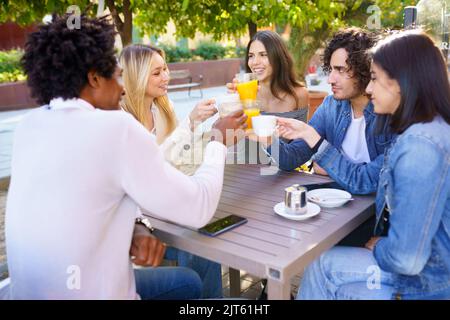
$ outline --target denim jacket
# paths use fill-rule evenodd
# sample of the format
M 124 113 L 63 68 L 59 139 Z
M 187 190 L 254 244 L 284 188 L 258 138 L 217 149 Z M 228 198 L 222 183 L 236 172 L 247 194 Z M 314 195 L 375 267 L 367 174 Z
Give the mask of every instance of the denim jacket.
M 388 236 L 383 238 L 375 245 L 374 256 L 381 269 L 393 273 L 395 286 L 397 293 L 395 298 L 416 299 L 450 299 L 450 126 L 440 117 L 436 117 L 432 122 L 413 125 L 400 135 L 386 153 L 380 177 L 376 200 L 377 216 L 375 234 L 382 234 L 387 213 L 389 217 Z
M 330 177 L 351 193 L 358 194 L 365 194 L 374 193 L 377 189 L 379 173 L 382 167 L 384 150 L 390 145 L 393 136 L 386 131 L 382 134 L 374 136 L 374 132 L 377 118 L 373 111 L 373 105 L 369 102 L 364 111 L 364 116 L 366 124 L 366 141 L 371 162 L 367 163 L 355 164 L 346 157 L 341 150 L 342 144 L 352 120 L 350 100 L 337 100 L 331 95 L 325 99 L 312 118 L 309 123 L 325 140 L 321 145 L 318 152 L 314 156 L 313 160 L 326 170 Z M 272 156 L 278 163 L 281 170 L 292 170 L 311 159 L 314 151 L 301 139 L 286 143 L 277 140 L 273 143 L 280 143 L 277 147 L 272 147 L 273 152 Z M 275 152 L 278 147 L 280 152 Z

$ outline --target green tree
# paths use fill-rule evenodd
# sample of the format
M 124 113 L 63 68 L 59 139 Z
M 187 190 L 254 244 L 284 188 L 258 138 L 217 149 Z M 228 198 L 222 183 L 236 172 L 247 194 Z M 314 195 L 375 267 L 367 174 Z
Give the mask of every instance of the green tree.
M 47 14 L 56 13 L 62 14 L 68 12 L 69 7 L 75 5 L 80 8 L 80 12 L 85 13 L 91 16 L 101 15 L 105 14 L 104 9 L 108 8 L 110 12 L 121 38 L 123 46 L 132 42 L 133 8 L 146 6 L 148 1 L 142 0 L 100 0 L 96 1 L 82 0 L 37 0 L 33 1 L 17 0 L 2 0 L 0 3 L 0 23 L 10 21 L 16 22 L 21 25 L 27 25 L 40 22 Z M 69 11 L 72 15 L 77 13 L 73 9 Z
M 348 26 L 357 26 L 371 29 L 376 32 L 378 29 L 395 28 L 401 28 L 403 23 L 403 8 L 408 5 L 413 5 L 418 1 L 414 0 L 405 1 L 397 0 L 377 0 L 373 1 L 355 0 L 350 0 L 346 1 L 317 1 L 310 6 L 308 15 L 299 20 L 290 19 L 286 21 L 292 25 L 292 29 L 289 41 L 289 46 L 296 62 L 296 70 L 301 78 L 306 71 L 309 62 L 311 58 L 319 48 L 325 46 L 325 42 L 332 34 L 340 28 Z M 316 12 L 322 12 L 322 14 L 316 14 Z M 323 12 L 329 12 L 325 15 Z
M 75 0 L 38 0 L 30 2 L 22 0 L 3 0 L 0 4 L 0 22 L 11 20 L 26 24 L 38 21 L 46 14 L 52 12 L 64 13 L 70 5 L 78 5 L 81 10 L 93 15 L 97 14 L 99 2 L 104 2 L 111 13 L 124 46 L 132 41 L 132 23 L 138 26 L 142 33 L 152 35 L 165 33 L 169 21 L 173 21 L 176 27 L 176 36 L 181 37 L 193 38 L 197 31 L 207 34 L 212 34 L 216 40 L 228 36 L 239 36 L 248 31 L 251 37 L 258 28 L 273 25 L 291 25 L 291 31 L 289 46 L 295 56 L 297 73 L 302 76 L 312 55 L 337 28 L 348 25 L 365 26 L 371 14 L 367 9 L 375 3 L 380 9 L 381 27 L 401 25 L 403 7 L 415 4 L 416 0 L 107 0 L 103 1 Z
M 182 37 L 194 37 L 196 31 L 212 34 L 216 40 L 228 36 L 239 36 L 247 32 L 252 36 L 256 31 L 258 27 L 277 25 L 291 25 L 291 30 L 289 46 L 295 58 L 297 73 L 302 77 L 309 61 L 318 48 L 324 45 L 324 41 L 338 28 L 350 25 L 365 27 L 368 19 L 375 20 L 379 17 L 382 27 L 402 26 L 402 13 L 404 6 L 413 5 L 418 1 L 412 0 L 335 0 L 235 0 L 231 1 L 215 0 L 185 0 L 181 1 L 161 0 L 154 0 L 151 7 L 156 10 L 137 10 L 135 21 L 144 32 L 151 34 L 165 33 L 168 21 L 172 20 L 176 27 L 176 35 Z M 376 4 L 379 9 L 371 7 Z

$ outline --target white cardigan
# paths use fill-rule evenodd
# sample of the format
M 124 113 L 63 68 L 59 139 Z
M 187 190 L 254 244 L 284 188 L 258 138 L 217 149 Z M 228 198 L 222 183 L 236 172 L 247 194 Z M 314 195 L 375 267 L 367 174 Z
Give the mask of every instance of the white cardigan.
M 190 128 L 190 120 L 188 115 L 185 119 L 178 123 L 176 127 L 171 134 L 166 137 L 160 144 L 160 146 L 165 156 L 165 159 L 181 172 L 188 175 L 193 175 L 203 161 L 205 144 L 210 135 L 208 131 L 204 135 L 199 125 L 193 133 Z M 161 114 L 157 105 L 153 104 L 151 109 L 154 120 L 154 128 L 151 132 L 158 138 L 157 132 L 158 128 L 165 126 L 165 122 L 162 118 Z
M 152 135 L 130 115 L 122 111 L 102 111 L 80 99 L 65 100 L 55 98 L 50 104 L 29 113 L 18 126 L 15 132 L 12 161 L 12 176 L 6 208 L 6 239 L 12 298 L 33 299 L 97 299 L 132 299 L 136 297 L 134 277 L 129 252 L 137 207 L 142 207 L 158 217 L 196 228 L 203 226 L 211 219 L 216 209 L 221 194 L 226 147 L 217 142 L 210 142 L 206 148 L 204 161 L 193 177 L 186 176 L 166 162 Z

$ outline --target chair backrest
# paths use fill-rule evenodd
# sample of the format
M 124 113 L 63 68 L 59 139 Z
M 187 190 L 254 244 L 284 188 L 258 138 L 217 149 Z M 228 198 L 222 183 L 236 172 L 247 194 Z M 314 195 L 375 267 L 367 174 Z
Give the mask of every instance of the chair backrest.
M 10 279 L 8 276 L 8 272 L 7 265 L 5 262 L 4 264 L 0 264 L 0 300 L 6 300 L 10 298 L 9 293 Z
M 191 76 L 190 71 L 186 69 L 187 70 L 176 70 L 170 71 L 170 78 L 173 79 L 182 79 L 189 78 Z
M 2 280 L 7 277 L 8 277 L 8 268 L 6 263 L 0 263 L 0 280 Z
M 10 278 L 5 278 L 7 279 L 0 280 L 0 300 L 6 300 L 10 299 L 10 290 L 9 285 L 10 287 Z

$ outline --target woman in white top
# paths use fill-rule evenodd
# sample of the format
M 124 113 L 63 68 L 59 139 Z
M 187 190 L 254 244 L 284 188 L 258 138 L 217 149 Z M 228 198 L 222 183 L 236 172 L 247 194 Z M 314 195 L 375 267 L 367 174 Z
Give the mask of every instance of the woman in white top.
M 246 57 L 246 71 L 255 73 L 258 80 L 259 88 L 257 98 L 262 105 L 264 113 L 306 121 L 309 100 L 308 95 L 308 91 L 302 83 L 298 81 L 295 73 L 293 60 L 284 41 L 277 33 L 267 30 L 258 31 L 248 43 Z M 233 93 L 236 89 L 237 79 L 233 79 L 233 83 L 228 83 L 227 86 Z
M 258 88 L 257 99 L 261 106 L 261 114 L 274 115 L 279 117 L 296 119 L 306 122 L 307 118 L 309 99 L 308 91 L 304 85 L 298 79 L 295 71 L 293 59 L 283 39 L 275 32 L 267 30 L 263 30 L 257 32 L 248 43 L 245 59 L 246 72 L 250 72 L 255 73 L 258 81 Z M 245 149 L 245 162 L 254 163 L 258 162 L 267 163 L 268 160 L 260 147 L 254 145 L 255 143 L 251 137 L 250 141 L 242 141 L 238 146 L 239 150 Z M 232 83 L 228 83 L 227 86 L 230 92 L 235 92 L 238 80 L 234 78 Z
M 203 135 L 196 129 L 201 122 L 214 115 L 217 111 L 214 105 L 214 100 L 206 100 L 198 103 L 187 118 L 178 123 L 173 107 L 167 95 L 167 91 L 169 80 L 169 70 L 164 58 L 164 52 L 159 48 L 148 45 L 134 44 L 124 48 L 119 59 L 123 72 L 124 85 L 126 93 L 123 100 L 122 108 L 131 114 L 149 131 L 154 134 L 164 153 L 166 159 L 176 168 L 184 173 L 189 175 L 193 174 L 201 163 L 203 156 Z M 177 260 L 178 265 L 191 268 L 198 273 L 203 282 L 203 298 L 217 298 L 222 297 L 221 265 L 171 247 L 167 249 L 165 258 L 169 260 Z
M 146 128 L 155 135 L 158 143 L 163 150 L 166 158 L 172 165 L 184 173 L 192 175 L 201 163 L 203 150 L 202 135 L 198 127 L 202 122 L 211 117 L 217 112 L 214 99 L 205 100 L 198 103 L 187 117 L 180 122 L 176 117 L 173 106 L 167 95 L 167 91 L 170 77 L 163 50 L 150 45 L 133 44 L 124 48 L 119 59 L 123 72 L 123 76 L 126 93 L 122 102 L 122 108 L 131 114 Z
M 121 82 L 121 70 L 117 65 L 114 47 L 115 28 L 107 19 L 80 17 L 80 28 L 70 29 L 67 23 L 70 16 L 54 17 L 52 22 L 39 26 L 37 31 L 31 34 L 26 46 L 23 62 L 33 97 L 44 106 L 30 112 L 16 128 L 13 147 L 11 180 L 6 209 L 6 241 L 11 299 L 135 299 L 138 293 L 141 298 L 199 298 L 201 293 L 195 282 L 195 273 L 186 268 L 145 268 L 133 270 L 133 264 L 156 267 L 164 255 L 164 245 L 140 224 L 135 224 L 137 208 L 142 208 L 161 218 L 196 228 L 203 226 L 212 218 L 220 198 L 226 149 L 218 135 L 206 146 L 204 162 L 193 177 L 186 176 L 166 162 L 153 136 L 131 116 L 119 109 L 119 101 L 123 93 Z M 224 135 L 225 129 L 245 127 L 246 117 L 242 115 L 224 118 L 213 124 Z M 173 201 L 174 197 L 184 201 Z

